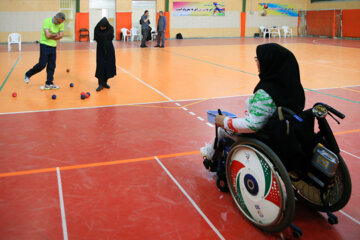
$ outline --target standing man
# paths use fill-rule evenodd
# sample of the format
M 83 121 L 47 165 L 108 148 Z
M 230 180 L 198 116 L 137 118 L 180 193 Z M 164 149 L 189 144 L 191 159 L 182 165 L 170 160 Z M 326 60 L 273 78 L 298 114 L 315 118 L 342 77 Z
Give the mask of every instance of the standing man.
M 25 73 L 24 79 L 25 83 L 29 83 L 30 78 L 34 75 L 41 71 L 46 67 L 47 75 L 47 79 L 45 85 L 45 89 L 57 89 L 60 87 L 53 84 L 53 78 L 56 65 L 56 50 L 57 42 L 63 37 L 65 14 L 60 12 L 53 17 L 48 18 L 44 20 L 43 25 L 40 42 L 40 55 L 39 62 L 31 69 Z
M 147 47 L 146 44 L 146 43 L 148 36 L 150 20 L 149 21 L 150 15 L 149 17 L 149 12 L 147 9 L 144 13 L 144 15 L 142 16 L 140 21 L 142 34 L 143 38 L 142 36 L 141 46 L 139 47 L 143 48 Z
M 158 21 L 157 30 L 158 34 L 157 39 L 157 45 L 155 47 L 165 48 L 164 47 L 165 39 L 165 33 L 167 25 L 167 20 L 163 13 L 163 11 L 160 11 L 159 14 L 160 15 Z M 160 39 L 162 39 L 162 44 L 160 47 Z

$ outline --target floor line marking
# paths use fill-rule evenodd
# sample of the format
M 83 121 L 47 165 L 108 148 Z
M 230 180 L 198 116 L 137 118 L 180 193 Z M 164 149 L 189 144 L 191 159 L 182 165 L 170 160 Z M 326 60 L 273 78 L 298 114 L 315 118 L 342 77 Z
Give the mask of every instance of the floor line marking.
M 355 92 L 360 93 L 360 91 L 358 90 L 356 90 L 348 88 L 343 87 L 342 89 Z
M 360 129 L 353 129 L 355 130 L 351 130 L 339 132 L 335 132 L 334 135 L 339 135 L 351 133 L 360 132 Z
M 58 167 L 56 168 L 58 184 L 59 196 L 60 206 L 62 222 L 63 235 L 63 239 L 66 240 L 68 240 L 68 236 L 66 220 L 65 210 L 64 203 L 62 187 L 60 171 Z
M 0 87 L 0 91 L 2 90 L 5 84 L 9 78 L 15 67 L 20 59 L 21 55 L 21 53 L 20 53 L 16 61 L 13 65 L 10 71 Z
M 360 157 L 346 151 L 342 149 L 341 148 L 341 152 L 343 152 L 358 159 L 360 159 Z
M 360 225 L 360 222 L 353 217 L 341 210 L 338 212 L 340 212 L 347 217 L 356 223 Z
M 190 112 L 188 113 L 194 116 L 197 115 L 193 112 Z
M 209 64 L 219 67 L 243 73 L 254 76 L 258 76 L 258 74 L 256 74 L 248 72 L 238 69 L 222 65 L 205 60 L 189 56 L 181 54 L 167 50 L 162 50 L 171 54 L 173 54 L 184 57 L 194 60 Z
M 158 90 L 150 85 L 143 81 L 139 78 L 130 72 L 123 68 L 118 65 L 115 65 L 124 72 L 128 74 L 132 77 L 138 81 L 151 89 L 167 99 L 167 100 L 172 101 L 173 101 L 172 99 Z
M 360 87 L 360 85 L 352 85 L 348 86 L 343 86 L 340 88 L 353 87 Z
M 214 125 L 208 122 L 206 124 L 211 127 L 216 127 Z
M 207 101 L 213 98 L 206 98 L 208 99 L 204 99 L 197 101 L 196 102 L 185 105 L 183 106 L 186 107 L 197 104 L 202 102 Z
M 67 166 L 59 167 L 60 170 L 67 170 L 78 169 L 94 167 L 105 166 L 123 164 L 127 163 L 140 162 L 144 161 L 153 160 L 153 156 L 149 157 L 146 157 L 130 159 L 119 160 L 104 162 L 99 162 L 87 164 L 83 164 Z M 0 178 L 7 177 L 18 176 L 34 174 L 41 173 L 49 172 L 53 172 L 58 171 L 56 167 L 52 168 L 36 169 L 29 170 L 10 172 L 4 173 L 0 173 Z M 199 154 L 201 152 L 199 151 L 191 151 L 189 152 L 184 152 L 176 153 L 161 155 L 157 156 L 160 158 L 168 158 L 186 156 Z
M 310 91 L 322 94 L 336 98 L 351 102 L 355 103 L 360 104 L 360 102 L 359 102 L 352 100 L 341 97 L 334 95 L 326 93 L 311 89 L 305 88 L 303 89 L 305 89 L 309 91 Z
M 218 230 L 207 217 L 199 207 L 189 195 L 175 178 L 170 172 L 163 164 L 157 156 L 154 156 L 155 159 L 167 174 L 170 178 L 181 191 L 190 202 L 197 211 L 203 218 L 218 236 L 220 239 L 225 240 L 225 239 L 222 235 Z
M 196 118 L 200 120 L 200 121 L 204 121 L 205 120 L 201 117 L 199 116 Z
M 178 106 L 181 107 L 181 104 L 177 103 L 174 104 Z
M 188 109 L 184 107 L 182 107 L 183 110 L 188 111 Z

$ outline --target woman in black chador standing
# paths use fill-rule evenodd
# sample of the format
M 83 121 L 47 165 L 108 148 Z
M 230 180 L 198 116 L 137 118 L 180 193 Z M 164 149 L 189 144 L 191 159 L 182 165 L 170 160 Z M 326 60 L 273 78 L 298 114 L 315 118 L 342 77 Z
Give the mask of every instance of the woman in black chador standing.
M 104 88 L 111 88 L 107 83 L 107 79 L 114 77 L 116 74 L 115 56 L 115 52 L 114 47 L 112 41 L 114 37 L 114 30 L 108 21 L 106 17 L 103 17 L 96 26 L 94 32 L 94 39 L 97 43 L 96 62 L 97 63 L 95 76 L 98 80 L 99 85 L 96 91 L 100 91 Z

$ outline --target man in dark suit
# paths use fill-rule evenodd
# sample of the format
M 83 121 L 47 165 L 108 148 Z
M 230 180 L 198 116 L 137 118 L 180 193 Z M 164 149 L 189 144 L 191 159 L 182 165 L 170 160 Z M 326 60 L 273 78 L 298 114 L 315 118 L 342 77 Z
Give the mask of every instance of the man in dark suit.
M 157 45 L 154 47 L 157 47 L 164 48 L 165 38 L 165 33 L 167 25 L 167 20 L 163 13 L 163 11 L 160 11 L 159 14 L 159 16 L 157 28 L 158 35 L 157 38 Z M 162 45 L 160 45 L 160 40 L 162 40 Z

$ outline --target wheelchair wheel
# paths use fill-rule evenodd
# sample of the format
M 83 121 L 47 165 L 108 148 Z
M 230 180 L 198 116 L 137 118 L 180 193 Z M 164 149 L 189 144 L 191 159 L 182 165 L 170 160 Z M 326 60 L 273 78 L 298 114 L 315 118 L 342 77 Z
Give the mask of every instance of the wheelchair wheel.
M 292 183 L 295 190 L 295 195 L 298 200 L 313 209 L 317 211 L 327 212 L 328 211 L 332 212 L 337 211 L 341 209 L 346 205 L 349 200 L 351 195 L 351 191 L 352 187 L 350 175 L 347 167 L 343 159 L 339 153 L 338 155 L 339 161 L 339 165 L 335 175 L 335 182 L 334 187 L 330 188 L 327 194 L 324 194 L 324 200 L 328 202 L 329 206 L 330 207 L 326 208 L 321 200 L 320 195 L 320 190 L 314 186 L 302 180 L 294 181 Z
M 289 226 L 294 215 L 295 205 L 294 193 L 290 179 L 284 166 L 276 154 L 265 144 L 257 139 L 244 137 L 239 137 L 239 141 L 233 146 L 228 155 L 226 163 L 226 174 L 229 190 L 235 202 L 245 217 L 253 223 L 257 227 L 265 231 L 272 232 L 277 232 L 282 230 Z

